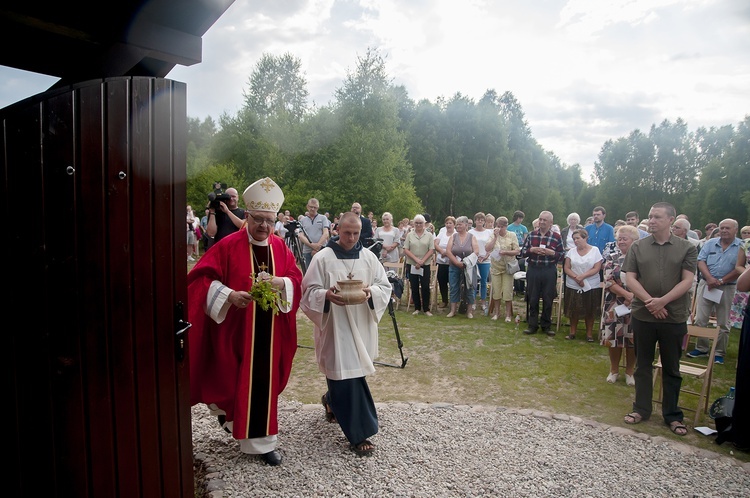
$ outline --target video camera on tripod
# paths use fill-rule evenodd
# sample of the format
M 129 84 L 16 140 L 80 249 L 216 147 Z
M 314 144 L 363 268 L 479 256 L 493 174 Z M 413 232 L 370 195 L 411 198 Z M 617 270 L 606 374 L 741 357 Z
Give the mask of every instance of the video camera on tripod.
M 291 237 L 296 235 L 297 230 L 301 228 L 299 221 L 291 219 L 285 223 L 283 227 L 287 230 L 286 237 Z
M 382 238 L 376 238 L 372 237 L 370 238 L 365 238 L 363 241 L 363 246 L 367 248 L 375 254 L 380 258 L 382 257 L 382 252 L 383 242 L 384 242 Z

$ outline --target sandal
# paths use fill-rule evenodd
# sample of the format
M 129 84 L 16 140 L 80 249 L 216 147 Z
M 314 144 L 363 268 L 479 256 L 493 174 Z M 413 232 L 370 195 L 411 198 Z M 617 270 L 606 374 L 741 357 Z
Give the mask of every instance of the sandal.
M 359 457 L 366 456 L 371 456 L 375 448 L 374 444 L 368 440 L 365 440 L 357 444 L 350 446 L 351 450 L 355 452 Z
M 627 424 L 632 425 L 640 423 L 644 420 L 642 415 L 636 412 L 631 412 L 624 417 L 624 422 Z
M 565 339 L 569 340 L 573 340 L 575 339 L 575 335 L 574 334 L 570 334 L 565 336 Z
M 336 422 L 336 420 L 335 416 L 327 402 L 326 398 L 326 394 L 324 394 L 321 398 L 321 402 L 326 411 L 325 417 L 327 422 L 332 423 Z
M 680 421 L 671 421 L 668 425 L 671 431 L 675 434 L 679 436 L 683 436 L 687 435 L 688 431 L 687 427 Z

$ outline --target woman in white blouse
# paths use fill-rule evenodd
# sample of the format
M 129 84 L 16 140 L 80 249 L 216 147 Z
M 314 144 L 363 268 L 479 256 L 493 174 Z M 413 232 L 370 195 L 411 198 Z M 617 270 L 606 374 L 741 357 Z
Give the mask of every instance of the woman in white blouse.
M 587 342 L 593 342 L 593 328 L 595 319 L 599 314 L 601 300 L 600 271 L 602 264 L 602 255 L 598 248 L 587 243 L 588 233 L 585 229 L 579 229 L 573 232 L 574 247 L 567 251 L 564 264 L 566 292 L 564 302 L 565 313 L 570 321 L 570 334 L 565 338 L 571 340 L 575 338 L 579 318 L 583 316 L 585 321 Z
M 381 256 L 381 261 L 386 262 L 397 263 L 400 258 L 399 249 L 401 238 L 401 234 L 398 228 L 393 226 L 393 218 L 391 213 L 385 211 L 381 217 L 383 225 L 375 230 L 374 236 L 383 240 Z
M 489 255 L 485 247 L 492 238 L 493 232 L 492 227 L 486 230 L 485 225 L 486 218 L 484 212 L 477 212 L 474 217 L 474 228 L 469 230 L 476 240 L 479 248 L 479 252 L 476 267 L 478 267 L 474 277 L 478 277 L 480 297 L 480 303 L 484 316 L 488 315 L 489 309 L 487 303 L 487 287 L 491 264 L 489 259 Z M 475 293 L 477 289 L 472 289 Z

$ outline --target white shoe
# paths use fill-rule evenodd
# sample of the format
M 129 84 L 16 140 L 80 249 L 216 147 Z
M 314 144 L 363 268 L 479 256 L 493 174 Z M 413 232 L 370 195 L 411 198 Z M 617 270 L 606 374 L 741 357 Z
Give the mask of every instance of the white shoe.
M 417 316 L 419 315 L 419 311 L 417 310 L 418 311 L 414 311 L 412 314 L 413 316 Z
M 610 373 L 607 377 L 606 381 L 611 384 L 613 384 L 617 381 L 618 377 L 618 374 L 616 373 Z
M 498 315 L 493 315 L 491 318 L 491 320 L 495 321 L 498 320 Z
M 446 318 L 450 318 L 455 316 L 455 312 L 452 311 L 446 315 Z
M 506 323 L 509 323 L 513 320 L 509 317 L 506 317 L 505 320 Z
M 426 311 L 425 314 L 425 316 L 430 317 L 434 316 L 433 315 L 430 311 Z
M 635 383 L 634 376 L 626 374 L 625 373 L 626 383 L 629 386 L 635 386 Z
M 195 260 L 196 259 L 191 256 L 188 256 L 187 259 L 190 262 L 194 262 Z
M 473 319 L 473 314 L 470 310 L 466 315 L 468 319 Z

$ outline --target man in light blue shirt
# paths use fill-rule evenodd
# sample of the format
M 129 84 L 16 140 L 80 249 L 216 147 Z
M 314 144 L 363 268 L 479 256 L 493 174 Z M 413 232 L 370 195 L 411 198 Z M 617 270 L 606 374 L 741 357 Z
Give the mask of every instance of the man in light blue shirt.
M 711 313 L 715 310 L 719 334 L 714 362 L 723 365 L 729 338 L 729 313 L 736 289 L 736 280 L 740 274 L 737 270 L 739 249 L 742 241 L 736 237 L 739 223 L 732 219 L 724 219 L 719 225 L 720 235 L 707 241 L 700 250 L 697 265 L 701 275 L 697 290 L 696 301 L 696 313 L 695 324 L 702 327 L 706 327 Z M 709 347 L 707 339 L 699 339 L 694 350 L 689 352 L 687 356 L 693 358 L 707 356 Z M 718 289 L 723 292 L 718 303 L 708 299 L 703 295 L 708 290 Z M 740 263 L 743 268 L 745 261 L 743 252 Z
M 606 244 L 615 241 L 613 226 L 604 222 L 606 214 L 605 208 L 601 206 L 598 206 L 593 209 L 592 215 L 594 220 L 593 224 L 585 226 L 585 228 L 589 234 L 588 241 L 589 245 L 597 247 L 603 255 Z

